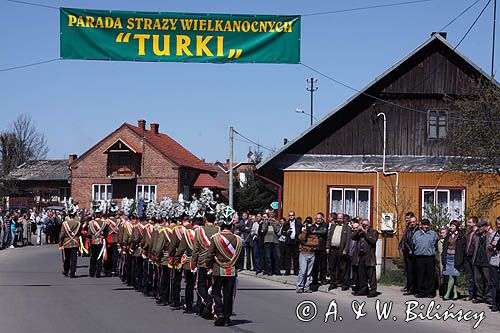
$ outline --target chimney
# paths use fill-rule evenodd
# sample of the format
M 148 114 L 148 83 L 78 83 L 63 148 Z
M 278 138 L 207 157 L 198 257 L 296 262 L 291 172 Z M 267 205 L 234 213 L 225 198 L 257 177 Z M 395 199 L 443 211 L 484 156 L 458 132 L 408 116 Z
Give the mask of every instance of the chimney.
M 70 154 L 68 160 L 68 165 L 70 165 L 77 159 L 77 155 L 75 154 Z
M 159 124 L 155 123 L 151 123 L 150 126 L 151 133 L 152 131 L 154 134 L 158 134 L 159 132 Z
M 433 32 L 432 31 L 431 36 L 434 36 L 436 34 L 440 35 L 443 39 L 446 39 L 447 37 L 447 32 Z
M 230 160 L 231 159 L 226 159 L 226 164 L 228 164 L 229 166 Z
M 283 139 L 284 145 L 287 145 L 288 143 L 288 139 L 286 138 Z
M 145 130 L 146 126 L 146 121 L 142 119 L 141 119 L 139 120 L 138 121 L 138 127 L 142 129 L 143 130 Z

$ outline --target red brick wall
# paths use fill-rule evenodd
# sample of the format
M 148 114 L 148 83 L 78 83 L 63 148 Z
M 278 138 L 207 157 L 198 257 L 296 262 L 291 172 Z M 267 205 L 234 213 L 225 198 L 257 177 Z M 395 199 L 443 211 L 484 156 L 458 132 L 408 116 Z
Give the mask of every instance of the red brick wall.
M 107 178 L 107 156 L 104 152 L 107 148 L 120 138 L 130 143 L 143 151 L 142 157 L 143 159 L 141 176 L 137 178 L 137 184 L 153 185 L 157 185 L 157 200 L 161 200 L 164 196 L 169 196 L 175 199 L 178 195 L 178 171 L 175 165 L 160 153 L 146 143 L 143 148 L 141 139 L 125 126 L 122 126 L 119 130 L 89 151 L 87 155 L 76 161 L 71 167 L 72 176 L 71 191 L 73 199 L 79 203 L 80 208 L 90 208 L 92 197 L 92 184 L 111 184 L 111 179 Z

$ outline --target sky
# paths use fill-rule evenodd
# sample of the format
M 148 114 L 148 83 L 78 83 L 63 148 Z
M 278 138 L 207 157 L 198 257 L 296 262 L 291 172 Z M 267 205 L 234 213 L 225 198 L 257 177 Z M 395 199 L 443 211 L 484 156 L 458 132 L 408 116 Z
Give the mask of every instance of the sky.
M 46 136 L 50 150 L 47 158 L 64 159 L 70 154 L 80 155 L 124 122 L 136 124 L 138 119 L 160 123 L 160 131 L 169 135 L 196 155 L 209 161 L 222 161 L 229 157 L 229 127 L 233 126 L 240 133 L 259 144 L 277 149 L 282 147 L 284 138 L 293 139 L 309 127 L 309 116 L 294 112 L 297 108 L 309 111 L 310 97 L 306 89 L 306 78 L 318 78 L 318 90 L 315 94 L 314 112 L 319 120 L 355 93 L 299 65 L 269 64 L 213 64 L 147 63 L 70 60 L 63 60 L 26 68 L 0 72 L 0 131 L 5 130 L 22 113 L 31 115 L 38 129 Z M 362 88 L 429 38 L 432 31 L 438 31 L 475 0 L 433 0 L 428 2 L 342 13 L 301 17 L 301 62 L 353 87 Z M 394 3 L 402 0 L 286 0 L 276 1 L 192 0 L 49 1 L 25 0 L 52 6 L 96 9 L 204 13 L 301 15 L 343 9 Z M 59 58 L 59 13 L 57 9 L 30 6 L 0 0 L 0 28 L 2 32 L 2 46 L 0 50 L 0 69 Z M 489 74 L 491 64 L 493 0 L 458 50 Z M 446 29 L 449 41 L 455 46 L 489 0 L 480 0 L 475 6 Z M 236 135 L 234 160 L 243 161 L 252 145 Z M 262 149 L 265 157 L 270 151 Z

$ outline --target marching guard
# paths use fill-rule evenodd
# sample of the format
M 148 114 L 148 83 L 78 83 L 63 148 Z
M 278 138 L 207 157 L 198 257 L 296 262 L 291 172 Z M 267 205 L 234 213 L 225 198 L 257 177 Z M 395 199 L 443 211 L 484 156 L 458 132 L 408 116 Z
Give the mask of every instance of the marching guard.
M 77 255 L 80 244 L 79 240 L 80 234 L 80 221 L 76 218 L 77 208 L 73 206 L 67 210 L 68 216 L 62 224 L 62 226 L 59 237 L 59 247 L 63 252 L 63 270 L 62 274 L 71 278 L 76 278 Z
M 241 238 L 233 234 L 231 230 L 233 225 L 231 221 L 224 221 L 221 225 L 221 232 L 214 234 L 211 238 L 211 243 L 207 253 L 207 259 L 211 261 L 212 274 L 214 278 L 214 282 L 212 286 L 212 295 L 214 302 L 214 310 L 215 326 L 229 326 L 231 322 L 230 318 L 232 314 L 237 272 L 235 265 L 242 248 L 242 242 Z
M 107 225 L 105 220 L 101 218 L 101 210 L 97 209 L 95 212 L 95 218 L 89 222 L 88 231 L 87 237 L 90 238 L 91 254 L 89 268 L 89 276 L 92 277 L 100 278 L 101 275 L 103 259 L 105 258 L 106 246 Z
M 197 311 L 197 314 L 207 319 L 213 319 L 212 309 L 213 299 L 209 292 L 208 292 L 212 284 L 212 277 L 207 260 L 207 252 L 211 244 L 211 237 L 220 231 L 220 228 L 215 225 L 216 216 L 212 214 L 206 214 L 204 218 L 204 225 L 196 230 L 195 235 L 194 247 L 191 259 L 192 265 L 196 267 L 197 281 L 197 289 L 198 299 L 200 300 L 199 307 Z
M 104 274 L 108 277 L 113 276 L 117 276 L 118 255 L 118 244 L 119 226 L 117 221 L 115 217 L 109 217 L 106 221 L 107 228 L 106 245 L 106 252 L 107 256 L 104 262 Z
M 182 309 L 180 301 L 180 297 L 182 276 L 182 265 L 176 256 L 178 247 L 179 247 L 185 231 L 186 230 L 186 226 L 190 224 L 189 217 L 185 215 L 182 220 L 182 225 L 176 225 L 173 229 L 173 236 L 168 249 L 169 257 L 169 264 L 173 267 L 172 282 L 172 299 L 171 306 L 174 310 L 178 310 Z
M 171 271 L 168 264 L 168 249 L 172 236 L 172 230 L 167 221 L 163 220 L 159 227 L 157 240 L 152 250 L 154 262 L 158 265 L 159 274 L 158 289 L 158 298 L 156 302 L 158 305 L 167 306 L 170 302 L 170 277 Z
M 183 221 L 184 231 L 177 249 L 176 252 L 174 261 L 181 264 L 185 279 L 185 289 L 184 306 L 183 313 L 193 313 L 194 290 L 196 277 L 193 271 L 194 267 L 192 266 L 191 259 L 192 251 L 194 247 L 194 242 L 195 230 L 201 225 L 201 218 L 195 218 L 195 225 L 193 226 L 190 219 L 186 218 Z

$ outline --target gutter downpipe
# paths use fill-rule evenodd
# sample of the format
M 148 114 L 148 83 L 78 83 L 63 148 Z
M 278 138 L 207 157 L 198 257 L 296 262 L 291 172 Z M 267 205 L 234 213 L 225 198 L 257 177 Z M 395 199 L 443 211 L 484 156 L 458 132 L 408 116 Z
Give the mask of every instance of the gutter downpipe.
M 382 171 L 384 175 L 384 176 L 395 175 L 396 175 L 396 196 L 395 201 L 396 209 L 398 206 L 398 202 L 399 182 L 399 173 L 397 172 L 386 172 L 386 140 L 387 142 L 386 135 L 386 124 L 387 122 L 385 113 L 381 112 L 377 114 L 377 118 L 382 115 L 384 121 L 383 125 L 384 129 L 383 136 L 383 160 Z M 397 213 L 396 211 L 396 215 L 398 215 Z M 396 217 L 399 218 L 399 216 Z
M 282 216 L 283 202 L 282 204 L 283 194 L 283 190 L 282 185 L 264 176 L 258 174 L 256 169 L 254 167 L 254 175 L 258 178 L 267 183 L 277 188 L 278 192 L 278 220 L 280 220 Z

